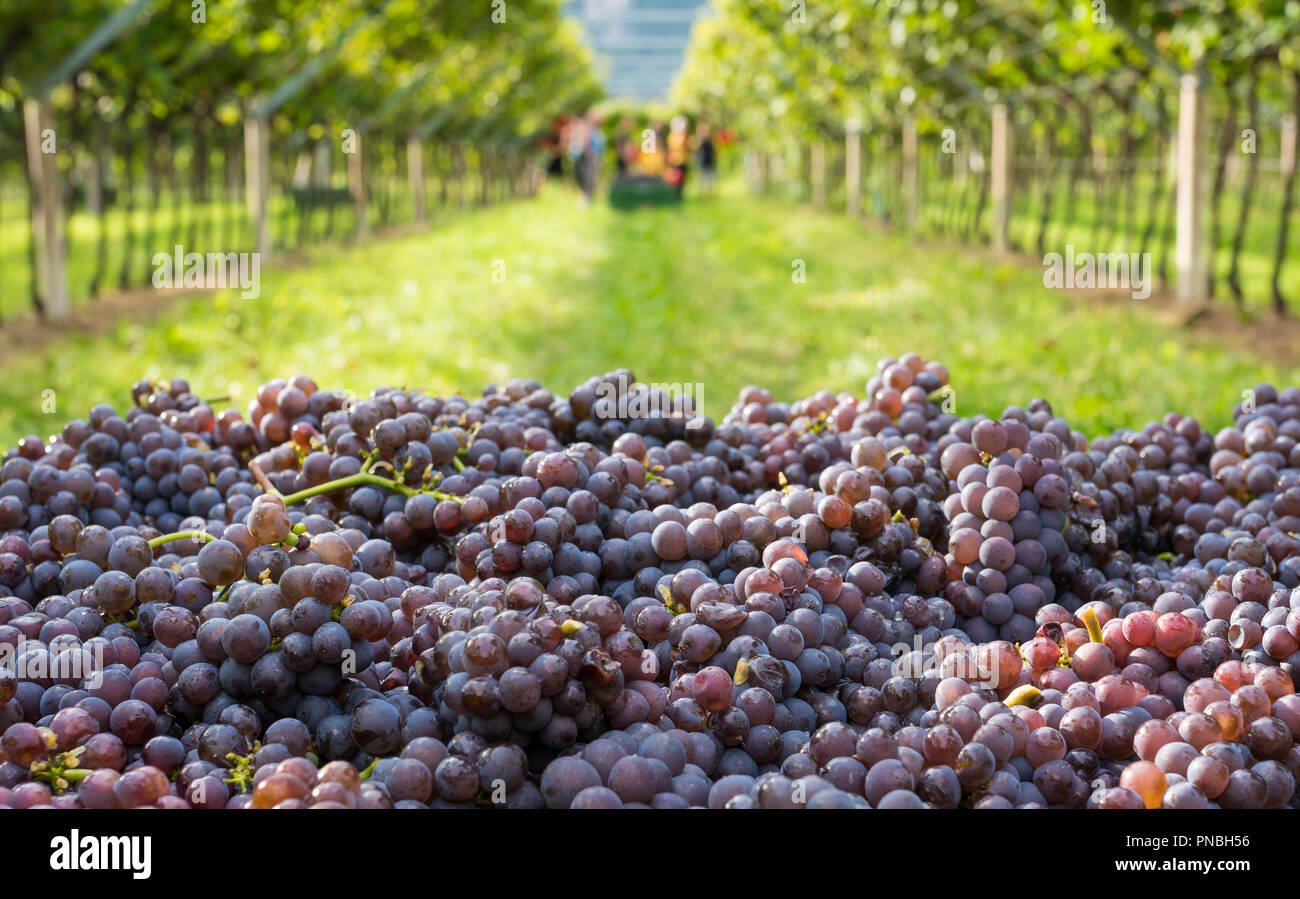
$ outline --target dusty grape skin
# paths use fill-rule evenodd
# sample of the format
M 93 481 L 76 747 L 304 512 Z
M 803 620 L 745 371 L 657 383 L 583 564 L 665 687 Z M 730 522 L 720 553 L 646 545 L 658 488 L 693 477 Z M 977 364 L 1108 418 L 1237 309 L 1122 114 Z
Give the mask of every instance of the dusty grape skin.
M 1300 501 L 1293 456 L 1300 393 L 1259 385 L 1260 406 L 1213 435 L 1181 416 L 1086 441 L 1041 400 L 976 420 L 945 413 L 932 397 L 949 380 L 946 368 L 907 354 L 882 361 L 863 395 L 820 393 L 786 404 L 751 386 L 731 414 L 694 436 L 678 423 L 599 418 L 596 378 L 564 397 L 517 378 L 468 399 L 384 388 L 351 403 L 300 375 L 263 384 L 247 414 L 209 409 L 182 381 L 138 384 L 127 416 L 100 406 L 46 442 L 27 440 L 0 461 L 0 642 L 43 660 L 104 646 L 103 682 L 0 676 L 1 789 L 11 805 L 147 805 L 377 807 L 661 807 L 1062 806 L 1279 807 L 1293 801 L 1297 763 L 1294 641 Z M 437 487 L 413 496 L 372 483 L 285 504 L 250 471 L 249 459 L 282 495 L 358 473 L 368 453 L 407 488 Z M 65 799 L 28 780 L 23 766 L 78 746 L 90 776 Z M 250 780 L 246 793 L 194 796 L 234 771 Z M 146 541 L 164 531 L 205 531 L 216 540 Z M 173 786 L 134 766 L 137 752 Z M 1102 640 L 1094 643 L 1084 608 L 1096 614 Z M 1012 688 L 1039 690 L 1012 706 Z

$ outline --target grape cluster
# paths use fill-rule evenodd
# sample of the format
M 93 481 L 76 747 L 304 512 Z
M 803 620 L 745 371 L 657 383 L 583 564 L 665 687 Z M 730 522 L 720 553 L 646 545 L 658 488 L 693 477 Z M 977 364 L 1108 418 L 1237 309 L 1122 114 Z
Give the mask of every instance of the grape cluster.
M 126 415 L 100 405 L 47 440 L 28 436 L 0 459 L 0 806 L 61 808 L 1167 807 L 1271 808 L 1296 805 L 1300 758 L 1300 390 L 1258 385 L 1217 435 L 1177 415 L 1089 440 L 1039 399 L 992 416 L 957 417 L 946 367 L 910 354 L 881 361 L 861 397 L 824 391 L 788 404 L 751 385 L 719 423 L 615 370 L 557 397 L 535 382 L 515 378 L 470 397 L 382 387 L 359 399 L 300 376 L 263 383 L 243 413 L 201 400 L 183 380 L 137 383 Z

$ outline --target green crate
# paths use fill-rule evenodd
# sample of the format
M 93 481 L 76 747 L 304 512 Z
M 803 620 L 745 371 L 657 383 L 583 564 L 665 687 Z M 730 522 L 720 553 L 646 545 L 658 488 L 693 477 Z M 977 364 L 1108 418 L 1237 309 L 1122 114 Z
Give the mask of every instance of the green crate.
M 681 197 L 677 190 L 664 179 L 652 176 L 635 176 L 616 180 L 610 187 L 609 201 L 612 208 L 624 210 L 647 206 L 666 206 L 680 204 Z
M 348 187 L 329 187 L 310 186 L 306 187 L 290 187 L 289 191 L 296 209 L 300 211 L 323 208 L 333 205 L 343 205 L 351 202 L 351 195 Z

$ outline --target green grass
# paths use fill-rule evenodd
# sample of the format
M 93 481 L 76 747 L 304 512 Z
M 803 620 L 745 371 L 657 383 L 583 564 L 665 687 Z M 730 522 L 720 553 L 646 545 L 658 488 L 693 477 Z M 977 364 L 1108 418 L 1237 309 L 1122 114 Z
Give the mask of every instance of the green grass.
M 1162 176 L 1143 169 L 1133 181 L 1133 218 L 1128 218 L 1128 192 L 1113 173 L 1095 193 L 1093 174 L 1087 171 L 1079 180 L 1072 206 L 1067 203 L 1068 174 L 1059 171 L 1052 179 L 1052 209 L 1045 250 L 1063 253 L 1071 243 L 1078 253 L 1151 252 L 1153 268 L 1161 263 L 1161 233 L 1168 216 L 1172 185 L 1167 185 L 1151 243 L 1142 245 L 1155 179 Z M 1250 317 L 1271 314 L 1272 295 L 1271 280 L 1284 191 L 1282 174 L 1262 167 L 1258 174 L 1239 261 L 1243 311 Z M 965 227 L 978 199 L 979 176 L 969 176 L 961 188 L 954 185 L 950 164 L 936 152 L 928 152 L 921 159 L 918 233 L 955 238 L 958 221 Z M 900 222 L 903 215 L 901 160 L 897 152 L 872 156 L 864 160 L 862 208 L 866 215 Z M 1226 308 L 1234 304 L 1226 279 L 1230 268 L 1232 240 L 1241 210 L 1244 169 L 1228 176 L 1220 203 L 1220 233 L 1213 260 L 1217 280 L 1215 302 Z M 1023 253 L 1034 255 L 1041 211 L 1041 179 L 1019 170 L 1013 176 L 1013 199 L 1009 231 L 1013 244 Z M 1278 282 L 1292 314 L 1300 313 L 1300 232 L 1292 215 L 1286 259 Z M 845 197 L 841 157 L 828 161 L 828 201 L 832 208 L 843 209 Z M 992 226 L 992 210 L 987 201 L 972 241 L 987 244 Z M 778 191 L 788 197 L 807 198 L 807 185 L 790 179 Z M 1165 254 L 1170 280 L 1174 276 L 1172 235 Z M 1207 242 L 1211 239 L 1207 211 Z
M 787 400 L 821 389 L 861 391 L 878 358 L 911 350 L 949 365 L 959 414 L 997 413 L 1006 405 L 1045 395 L 1059 412 L 1090 434 L 1141 424 L 1171 409 L 1194 415 L 1211 427 L 1224 424 L 1242 389 L 1263 380 L 1300 384 L 1300 369 L 1265 365 L 1243 350 L 1173 331 L 1139 305 L 1096 306 L 1041 286 L 1041 271 L 997 264 L 985 251 L 944 243 L 924 243 L 777 200 L 725 195 L 715 199 L 689 198 L 682 208 L 615 212 L 602 203 L 586 209 L 570 191 L 552 187 L 535 200 L 473 211 L 430 232 L 318 253 L 311 264 L 292 269 L 263 268 L 261 298 L 243 301 L 234 291 L 175 299 L 149 323 L 121 323 L 97 336 L 74 336 L 6 358 L 0 386 L 0 438 L 50 431 L 100 401 L 124 407 L 132 381 L 142 376 L 186 376 L 200 395 L 228 394 L 242 408 L 260 380 L 305 370 L 324 385 L 361 391 L 384 384 L 470 392 L 513 375 L 534 377 L 559 392 L 592 375 L 626 364 L 643 380 L 703 383 L 706 412 L 721 417 L 745 383 L 762 384 Z M 42 391 L 55 390 L 56 413 L 42 415 Z M 793 283 L 791 266 L 799 258 L 806 264 L 807 283 Z M 493 281 L 494 261 L 504 261 L 505 282 Z
M 135 207 L 129 214 L 122 201 L 109 207 L 101 220 L 80 206 L 68 221 L 66 273 L 70 303 L 74 309 L 94 302 L 90 289 L 98 272 L 102 293 L 120 289 L 124 264 L 128 272 L 128 289 L 150 284 L 155 252 L 171 253 L 176 243 L 198 253 L 253 251 L 256 239 L 242 200 L 216 199 L 204 202 L 162 191 L 156 211 L 147 207 L 143 189 L 139 189 Z M 16 182 L 0 180 L 0 324 L 30 313 L 30 220 L 25 191 Z M 268 215 L 273 248 L 279 253 L 297 252 L 301 245 L 343 240 L 356 231 L 356 213 L 350 202 L 337 203 L 332 213 L 325 204 L 299 214 L 290 195 L 279 190 L 270 197 Z M 411 220 L 411 208 L 404 181 L 391 177 L 370 180 L 371 201 L 367 208 L 368 224 L 375 230 Z M 430 176 L 426 188 L 434 218 L 456 214 L 453 209 L 441 209 L 432 203 L 440 194 L 441 182 Z M 459 189 L 468 198 L 478 196 L 479 180 L 468 176 Z M 388 223 L 383 220 L 381 196 L 390 203 Z M 133 235 L 128 263 L 125 239 L 128 231 Z M 108 233 L 101 261 L 101 227 Z M 450 188 L 454 206 L 460 203 L 455 184 Z
M 193 222 L 199 223 L 199 234 L 208 236 L 203 249 L 215 244 L 233 251 L 252 250 L 253 238 L 242 203 L 216 203 L 199 204 L 186 202 L 177 208 L 169 204 L 158 208 L 155 219 L 155 236 L 146 249 L 149 211 L 137 208 L 130 215 L 123 207 L 111 207 L 104 216 L 104 225 L 108 232 L 107 249 L 103 262 L 99 262 L 100 223 L 93 215 L 78 209 L 68 224 L 67 278 L 70 301 L 74 307 L 90 301 L 90 287 L 97 270 L 101 270 L 101 291 L 117 291 L 125 254 L 123 236 L 129 223 L 136 236 L 129 267 L 132 285 L 147 283 L 152 270 L 150 260 L 154 252 L 170 250 L 175 235 L 188 244 Z M 29 261 L 31 229 L 25 198 L 10 190 L 7 203 L 0 202 L 4 214 L 0 216 L 0 321 L 9 321 L 31 310 Z M 230 241 L 213 238 L 225 231 Z
M 1053 203 L 1045 250 L 1063 253 L 1071 243 L 1078 252 L 1151 252 L 1153 268 L 1161 263 L 1161 234 L 1171 213 L 1172 185 L 1167 185 L 1152 242 L 1144 247 L 1140 238 L 1146 227 L 1157 175 L 1141 171 L 1133 181 L 1132 219 L 1129 215 L 1128 201 L 1116 175 L 1095 194 L 1090 173 L 1079 182 L 1072 208 L 1067 208 L 1068 176 L 1055 176 L 1052 186 Z M 1248 315 L 1269 314 L 1272 302 L 1271 278 L 1283 197 L 1283 178 L 1277 171 L 1259 171 L 1239 260 L 1242 305 Z M 1226 281 L 1230 268 L 1232 242 L 1242 206 L 1242 173 L 1227 180 L 1220 203 L 1220 234 L 1212 263 L 1217 276 L 1215 301 L 1225 307 L 1235 303 Z M 1042 184 L 1023 175 L 1017 177 L 1010 226 L 1011 240 L 1024 252 L 1033 256 L 1039 227 Z M 952 176 L 932 168 L 926 172 L 925 197 L 919 215 L 929 229 L 938 232 L 941 222 L 950 222 L 958 193 L 952 184 Z M 1292 313 L 1300 312 L 1300 266 L 1293 261 L 1300 257 L 1300 230 L 1293 221 L 1288 233 L 1288 254 L 1278 283 Z M 981 222 L 985 236 L 992 226 L 992 210 L 987 204 Z M 1174 274 L 1172 235 L 1166 248 L 1169 279 Z M 889 192 L 895 215 L 901 215 L 901 199 Z M 976 186 L 972 182 L 969 195 L 973 206 Z M 1207 242 L 1211 239 L 1207 211 Z

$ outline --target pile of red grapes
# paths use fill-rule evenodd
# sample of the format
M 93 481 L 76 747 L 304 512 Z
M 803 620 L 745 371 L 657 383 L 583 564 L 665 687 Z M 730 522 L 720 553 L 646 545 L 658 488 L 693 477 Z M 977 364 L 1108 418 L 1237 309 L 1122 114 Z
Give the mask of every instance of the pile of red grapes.
M 184 380 L 137 383 L 126 415 L 101 405 L 46 440 L 29 436 L 0 459 L 0 807 L 109 808 L 1274 808 L 1300 805 L 1300 389 L 1257 385 L 1218 434 L 1181 415 L 1089 440 L 1038 399 L 993 418 L 944 412 L 948 370 L 908 353 L 881 361 L 862 397 L 824 392 L 787 404 L 752 386 L 719 424 L 617 370 L 556 397 L 534 381 L 510 380 L 471 398 L 380 387 L 362 400 L 299 376 L 262 385 L 244 413 L 203 402 Z M 656 416 L 618 417 L 630 408 L 664 410 Z

